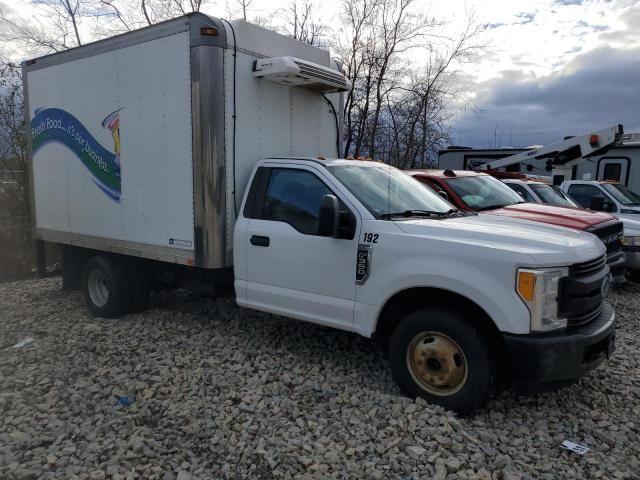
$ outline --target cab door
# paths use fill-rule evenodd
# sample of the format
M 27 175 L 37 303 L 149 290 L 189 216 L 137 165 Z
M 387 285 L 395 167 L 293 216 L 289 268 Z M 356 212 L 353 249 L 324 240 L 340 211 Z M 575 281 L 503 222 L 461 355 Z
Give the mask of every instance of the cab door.
M 253 215 L 248 224 L 246 234 L 246 292 L 247 306 L 257 309 L 347 330 L 353 330 L 355 297 L 355 275 L 358 231 L 361 223 L 357 210 L 344 199 L 321 170 L 307 165 L 292 165 L 268 167 L 262 187 L 256 192 Z M 350 218 L 353 223 L 344 238 L 318 236 L 318 221 L 320 204 L 323 197 L 329 194 L 338 197 L 343 218 Z

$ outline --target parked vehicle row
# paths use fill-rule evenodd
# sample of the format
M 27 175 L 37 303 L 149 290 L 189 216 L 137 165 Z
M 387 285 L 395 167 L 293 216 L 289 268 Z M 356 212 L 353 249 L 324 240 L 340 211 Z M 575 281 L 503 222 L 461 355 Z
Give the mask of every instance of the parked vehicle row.
M 608 212 L 618 217 L 624 223 L 624 236 L 622 240 L 622 247 L 626 256 L 626 265 L 635 280 L 640 279 L 640 196 L 622 184 L 608 181 L 600 181 L 571 180 L 563 182 L 560 187 L 562 191 L 570 195 L 581 207 L 599 211 Z
M 603 243 L 607 250 L 607 262 L 615 282 L 619 283 L 625 280 L 625 257 L 622 250 L 623 225 L 621 221 L 608 214 L 575 208 L 559 207 L 546 204 L 526 202 L 525 199 L 499 180 L 488 174 L 465 170 L 415 170 L 408 173 L 441 193 L 454 205 L 462 210 L 479 212 L 544 223 L 577 230 L 587 231 L 596 235 Z
M 474 170 L 484 170 L 500 179 L 520 194 L 526 201 L 561 206 L 574 206 L 612 214 L 624 223 L 624 235 L 622 239 L 622 248 L 626 257 L 625 265 L 631 278 L 640 281 L 640 218 L 640 196 L 634 192 L 640 190 L 640 173 L 636 172 L 640 163 L 640 133 L 624 134 L 622 124 L 573 137 L 569 136 L 558 142 L 545 146 L 533 146 L 521 149 L 504 148 L 489 150 L 455 146 L 440 151 L 438 161 L 441 168 L 454 168 Z M 546 176 L 549 184 L 538 181 Z
M 457 196 L 478 208 L 459 208 L 406 174 L 383 163 L 334 159 L 340 153 L 340 96 L 351 86 L 327 52 L 242 21 L 228 22 L 197 13 L 67 51 L 27 61 L 23 68 L 25 86 L 36 239 L 63 244 L 63 289 L 82 289 L 85 301 L 94 316 L 114 318 L 145 307 L 152 287 L 179 287 L 234 295 L 239 306 L 342 329 L 379 340 L 388 347 L 391 371 L 403 392 L 462 412 L 476 409 L 499 381 L 530 389 L 570 383 L 602 363 L 615 349 L 615 311 L 606 301 L 611 276 L 604 241 L 583 230 L 612 221 L 605 214 L 587 214 L 573 230 L 520 218 L 543 214 L 479 215 L 475 211 L 503 207 L 517 195 L 505 186 L 490 202 L 481 204 L 476 191 L 484 189 L 484 176 L 468 177 L 469 191 L 448 187 L 447 198 Z

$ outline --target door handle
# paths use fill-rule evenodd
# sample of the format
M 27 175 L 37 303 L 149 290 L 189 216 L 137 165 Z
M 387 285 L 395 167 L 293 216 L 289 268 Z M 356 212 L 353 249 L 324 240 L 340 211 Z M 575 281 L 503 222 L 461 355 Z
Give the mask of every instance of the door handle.
M 270 243 L 270 239 L 268 236 L 252 235 L 250 239 L 250 243 L 255 246 L 268 247 Z

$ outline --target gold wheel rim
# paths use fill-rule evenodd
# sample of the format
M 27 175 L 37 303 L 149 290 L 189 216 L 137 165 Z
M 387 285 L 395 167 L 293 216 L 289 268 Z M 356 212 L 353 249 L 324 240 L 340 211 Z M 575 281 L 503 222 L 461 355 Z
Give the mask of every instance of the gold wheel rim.
M 420 333 L 413 338 L 407 349 L 407 365 L 410 373 L 416 383 L 428 393 L 439 396 L 449 396 L 455 394 L 465 385 L 468 375 L 467 361 L 462 349 L 453 339 L 442 333 L 429 331 Z

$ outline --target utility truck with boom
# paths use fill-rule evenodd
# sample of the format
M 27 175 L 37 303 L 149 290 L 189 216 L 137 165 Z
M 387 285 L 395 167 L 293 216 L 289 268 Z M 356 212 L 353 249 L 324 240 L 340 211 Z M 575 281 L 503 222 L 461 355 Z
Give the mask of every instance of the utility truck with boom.
M 391 369 L 403 392 L 463 412 L 481 405 L 497 378 L 502 377 L 527 386 L 566 384 L 601 364 L 614 350 L 615 314 L 606 298 L 610 276 L 603 244 L 591 234 L 501 217 L 484 217 L 459 210 L 406 174 L 381 163 L 332 159 L 340 151 L 342 95 L 351 86 L 327 52 L 241 21 L 228 22 L 200 14 L 194 14 L 82 47 L 24 62 L 36 239 L 63 244 L 63 289 L 82 288 L 87 306 L 95 316 L 117 317 L 145 306 L 152 285 L 178 286 L 212 292 L 231 291 L 241 306 L 374 337 L 388 345 Z

